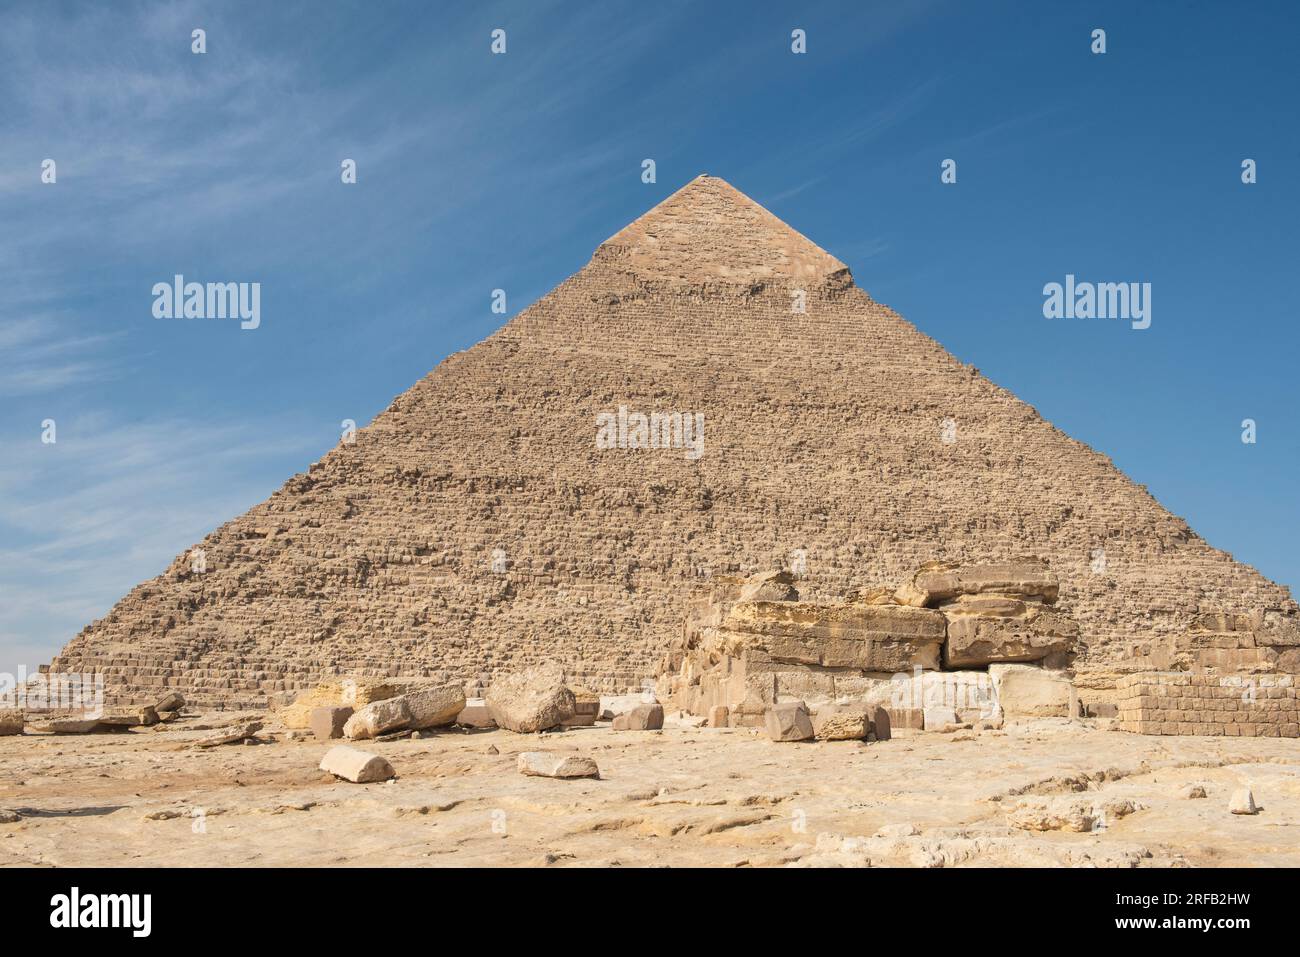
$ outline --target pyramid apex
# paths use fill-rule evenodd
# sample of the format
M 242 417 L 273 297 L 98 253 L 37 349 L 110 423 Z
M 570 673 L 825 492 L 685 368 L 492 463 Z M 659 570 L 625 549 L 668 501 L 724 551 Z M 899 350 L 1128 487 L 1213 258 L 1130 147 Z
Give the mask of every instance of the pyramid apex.
M 849 274 L 844 264 L 721 178 L 703 172 L 600 245 L 592 261 L 611 264 L 640 278 L 663 281 L 746 283 L 765 280 L 788 280 L 815 284 L 830 277 Z

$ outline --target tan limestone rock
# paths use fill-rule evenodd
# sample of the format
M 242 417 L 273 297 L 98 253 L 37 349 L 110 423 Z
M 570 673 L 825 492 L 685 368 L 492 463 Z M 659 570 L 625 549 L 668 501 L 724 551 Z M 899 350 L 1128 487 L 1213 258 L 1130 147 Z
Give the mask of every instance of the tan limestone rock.
M 803 700 L 796 702 L 780 702 L 772 705 L 765 711 L 765 729 L 770 740 L 780 742 L 793 742 L 811 740 L 815 734 L 809 712 Z
M 546 664 L 505 675 L 495 680 L 484 698 L 498 727 L 520 733 L 532 733 L 556 727 L 574 714 L 576 702 L 572 691 L 565 685 L 563 671 L 557 664 Z
M 589 757 L 578 755 L 562 755 L 546 752 L 521 752 L 517 760 L 517 769 L 522 775 L 565 779 L 584 778 L 599 778 L 599 770 L 595 761 Z
M 395 772 L 389 761 L 381 756 L 343 745 L 336 745 L 326 752 L 319 765 L 320 769 L 348 781 L 355 783 L 373 783 L 387 780 L 395 776 Z

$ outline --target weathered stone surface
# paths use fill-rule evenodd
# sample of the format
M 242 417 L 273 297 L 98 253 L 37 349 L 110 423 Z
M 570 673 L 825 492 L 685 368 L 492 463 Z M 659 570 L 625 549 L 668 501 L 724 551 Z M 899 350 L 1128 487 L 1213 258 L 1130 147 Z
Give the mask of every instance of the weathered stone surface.
M 100 724 L 107 727 L 123 728 L 147 726 L 151 726 L 159 722 L 158 714 L 151 705 L 140 709 L 128 712 L 116 711 L 105 714 L 99 720 Z
M 940 730 L 958 724 L 959 720 L 956 709 L 950 706 L 937 705 L 923 708 L 923 728 L 928 731 Z
M 614 730 L 657 730 L 663 728 L 664 716 L 664 708 L 658 704 L 641 704 L 625 715 L 621 715 L 615 718 L 613 726 Z
M 940 612 L 897 605 L 825 605 L 802 602 L 741 602 L 732 607 L 725 623 L 725 647 L 733 654 L 750 648 L 766 652 L 773 662 L 884 672 L 908 671 L 914 667 L 937 668 L 947 622 Z
M 395 730 L 409 727 L 412 717 L 405 697 L 399 697 L 373 702 L 358 710 L 347 719 L 344 728 L 344 735 L 351 740 L 363 740 L 377 737 Z
M 309 729 L 311 712 L 315 707 L 344 705 L 360 710 L 370 703 L 395 697 L 401 693 L 403 688 L 389 680 L 365 678 L 342 678 L 324 682 L 298 695 L 292 704 L 280 710 L 277 715 L 287 729 Z
M 769 707 L 765 714 L 765 728 L 770 741 L 789 742 L 811 740 L 815 734 L 809 712 L 804 702 L 778 702 Z
M 641 705 L 657 703 L 655 695 L 650 692 L 641 692 L 616 695 L 602 695 L 599 700 L 598 711 L 598 717 L 602 720 L 611 720 L 619 715 L 624 714 Z
M 1247 787 L 1234 791 L 1230 800 L 1229 809 L 1232 814 L 1241 815 L 1253 815 L 1258 813 L 1259 809 L 1255 802 L 1252 790 Z
M 178 691 L 170 691 L 157 700 L 153 706 L 156 712 L 179 712 L 185 707 L 186 701 L 183 694 Z
M 22 734 L 25 726 L 25 715 L 23 709 L 5 708 L 0 710 L 0 736 L 8 736 Z
M 948 617 L 947 638 L 944 647 L 944 667 L 959 668 L 986 665 L 999 662 L 1022 662 L 1039 661 L 1053 654 L 1066 655 L 1074 650 L 1080 632 L 1078 624 L 1070 618 L 1055 611 L 1022 603 L 1019 616 L 955 613 L 947 605 L 942 609 Z
M 777 602 L 797 601 L 800 595 L 794 585 L 794 576 L 786 571 L 774 571 L 754 575 L 744 581 L 739 591 L 738 600 L 745 602 L 754 601 Z
M 410 717 L 408 727 L 418 730 L 451 725 L 467 704 L 462 685 L 449 685 L 447 686 L 422 688 L 408 692 L 400 697 L 405 701 Z
M 320 707 L 313 709 L 310 715 L 310 730 L 315 737 L 320 740 L 327 740 L 340 738 L 344 736 L 344 728 L 348 720 L 353 714 L 353 709 L 349 706 L 338 705 Z
M 819 740 L 864 740 L 872 729 L 872 721 L 865 711 L 849 707 L 819 709 L 812 719 L 815 737 Z
M 521 752 L 518 757 L 517 767 L 519 772 L 524 775 L 566 779 L 579 778 L 599 778 L 599 770 L 595 761 L 588 757 L 570 754 L 565 755 L 547 752 Z
M 216 734 L 194 742 L 193 746 L 197 748 L 208 748 L 231 744 L 237 744 L 255 737 L 264 725 L 261 721 L 250 721 L 240 723 L 220 731 Z
M 565 685 L 563 671 L 558 665 L 548 664 L 505 675 L 495 680 L 486 695 L 486 702 L 498 727 L 521 733 L 532 733 L 556 727 L 574 714 L 575 699 L 571 690 Z
M 1230 737 L 1300 737 L 1300 700 L 1297 696 L 1298 679 L 1290 674 L 1232 675 L 1198 674 L 1186 672 L 1145 672 L 1123 676 L 1118 682 L 1119 729 L 1140 734 L 1175 735 L 1204 735 Z
M 106 725 L 98 718 L 59 718 L 46 721 L 38 726 L 40 730 L 51 732 L 57 734 L 79 734 L 92 733 L 103 730 L 108 730 L 111 726 Z
M 989 672 L 1002 713 L 1008 718 L 1035 717 L 1072 717 L 1077 715 L 1077 695 L 1072 683 L 1066 676 L 1030 665 L 1003 664 L 989 666 Z
M 1109 825 L 1113 821 L 1143 809 L 1141 805 L 1127 798 L 1115 798 L 1099 801 L 1062 797 L 1024 801 L 1011 808 L 1008 821 L 1013 827 L 1031 831 L 1057 831 L 1090 832 Z
M 929 607 L 963 596 L 990 592 L 1005 596 L 1036 598 L 1048 603 L 1056 602 L 1059 591 L 1059 580 L 1044 561 L 1030 560 L 972 565 L 959 565 L 941 562 L 929 563 L 916 572 L 911 581 L 900 588 L 895 597 L 902 604 L 920 607 Z
M 708 717 L 708 726 L 716 728 L 725 727 L 729 727 L 729 710 L 727 706 L 723 705 L 716 705 L 710 709 Z
M 477 699 L 467 699 L 466 705 L 456 718 L 456 724 L 465 727 L 485 729 L 496 727 L 496 723 L 492 716 L 491 712 L 482 698 Z
M 872 718 L 872 727 L 877 741 L 886 741 L 891 739 L 892 733 L 892 717 L 889 711 L 882 707 L 875 707 Z
M 348 781 L 355 783 L 372 783 L 387 780 L 395 776 L 395 772 L 389 761 L 381 756 L 366 752 L 344 745 L 337 745 L 326 752 L 319 766 L 320 769 Z

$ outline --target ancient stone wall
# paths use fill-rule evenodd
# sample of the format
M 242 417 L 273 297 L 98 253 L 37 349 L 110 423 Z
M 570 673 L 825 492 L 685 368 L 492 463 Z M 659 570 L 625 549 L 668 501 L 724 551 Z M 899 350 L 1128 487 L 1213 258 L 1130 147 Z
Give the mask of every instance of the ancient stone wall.
M 1144 734 L 1261 737 L 1300 737 L 1300 702 L 1297 698 L 1294 675 L 1227 676 L 1204 674 L 1150 672 L 1124 676 L 1116 683 L 1119 694 L 1119 726 L 1122 730 Z

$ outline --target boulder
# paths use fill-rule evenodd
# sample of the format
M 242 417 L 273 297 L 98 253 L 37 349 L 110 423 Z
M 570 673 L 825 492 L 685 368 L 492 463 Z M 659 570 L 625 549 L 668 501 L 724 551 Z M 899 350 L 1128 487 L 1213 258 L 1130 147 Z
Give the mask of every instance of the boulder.
M 1063 674 L 1030 665 L 1010 664 L 997 664 L 989 666 L 989 673 L 1002 714 L 1007 718 L 1028 717 L 1074 717 L 1077 713 L 1077 694 L 1071 681 Z
M 595 761 L 588 757 L 573 754 L 563 755 L 545 752 L 523 752 L 518 755 L 517 769 L 523 775 L 565 779 L 578 778 L 599 778 L 599 771 Z
M 5 708 L 0 710 L 0 736 L 18 735 L 23 733 L 25 725 L 25 715 L 22 709 Z
M 457 685 L 422 688 L 410 691 L 396 699 L 404 701 L 410 716 L 408 727 L 418 730 L 451 725 L 466 706 L 466 699 L 462 687 Z
M 1229 809 L 1232 814 L 1239 815 L 1253 815 L 1259 813 L 1259 809 L 1254 800 L 1253 793 L 1249 787 L 1236 790 L 1231 797 Z
M 395 776 L 394 770 L 389 762 L 381 756 L 343 745 L 337 745 L 326 752 L 319 766 L 322 770 L 354 783 L 370 783 L 384 781 Z
M 770 740 L 781 742 L 806 741 L 814 738 L 815 733 L 808 709 L 803 701 L 779 702 L 772 705 L 765 711 L 765 729 Z
M 576 702 L 572 691 L 565 685 L 562 669 L 553 663 L 530 668 L 495 679 L 486 696 L 486 702 L 494 720 L 499 727 L 519 733 L 532 733 L 555 728 L 574 714 Z
M 252 738 L 262 729 L 263 725 L 261 721 L 252 721 L 241 723 L 208 737 L 195 742 L 193 746 L 199 748 L 206 748 L 230 744 L 236 744 Z
M 819 710 L 813 718 L 813 726 L 815 735 L 818 740 L 864 740 L 872 729 L 872 722 L 867 713 L 860 709 L 833 707 Z
M 708 717 L 708 726 L 714 728 L 729 727 L 729 708 L 725 705 L 716 705 L 711 708 Z
M 1077 622 L 1061 613 L 1031 604 L 1015 602 L 1021 609 L 1018 615 L 973 614 L 966 610 L 952 611 L 962 606 L 945 606 L 941 609 L 948 618 L 947 637 L 944 647 L 945 667 L 962 668 L 987 665 L 1000 662 L 1036 662 L 1052 655 L 1068 655 L 1074 651 L 1081 631 Z
M 177 712 L 183 709 L 186 704 L 186 700 L 180 691 L 173 691 L 166 694 L 157 701 L 153 706 L 156 712 Z
M 640 731 L 662 729 L 664 720 L 664 711 L 662 706 L 658 704 L 641 704 L 626 714 L 615 718 L 613 724 L 613 730 L 629 730 Z
M 918 607 L 929 607 L 967 595 L 988 593 L 1019 598 L 1034 598 L 1050 604 L 1055 602 L 1059 593 L 1059 582 L 1046 563 L 1037 559 L 963 566 L 951 563 L 933 562 L 923 566 L 914 574 L 913 579 L 894 594 L 900 604 Z
M 346 721 L 343 731 L 345 736 L 352 740 L 363 740 L 376 737 L 394 730 L 408 726 L 412 717 L 406 701 L 402 696 L 373 702 L 354 712 Z
M 310 714 L 310 730 L 315 737 L 320 740 L 329 740 L 343 737 L 345 724 L 354 712 L 350 706 L 336 705 L 319 707 L 312 710 Z
M 872 719 L 872 727 L 876 741 L 883 741 L 890 740 L 892 728 L 892 720 L 889 711 L 882 707 L 876 707 Z

